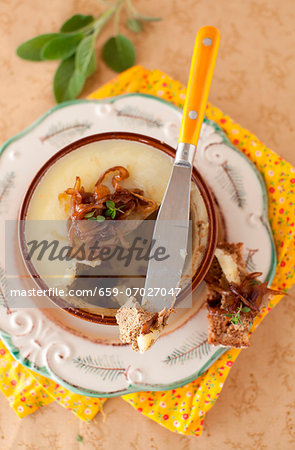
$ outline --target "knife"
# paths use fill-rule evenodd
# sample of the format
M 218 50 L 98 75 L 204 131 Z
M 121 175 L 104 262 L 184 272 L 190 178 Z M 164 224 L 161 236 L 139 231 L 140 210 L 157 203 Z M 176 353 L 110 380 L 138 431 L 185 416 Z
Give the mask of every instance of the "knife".
M 181 125 L 178 143 L 174 162 L 167 188 L 158 214 L 153 233 L 153 242 L 165 249 L 166 258 L 150 258 L 147 270 L 142 306 L 149 311 L 158 311 L 173 306 L 176 296 L 180 289 L 179 285 L 183 270 L 187 248 L 189 229 L 190 195 L 192 166 L 206 107 L 220 40 L 220 33 L 214 26 L 204 26 L 198 32 L 195 43 Z

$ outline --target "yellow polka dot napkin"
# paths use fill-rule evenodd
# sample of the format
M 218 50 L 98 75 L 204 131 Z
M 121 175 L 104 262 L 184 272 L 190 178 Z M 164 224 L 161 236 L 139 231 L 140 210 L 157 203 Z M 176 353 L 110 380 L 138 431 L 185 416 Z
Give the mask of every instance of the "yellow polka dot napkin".
M 242 151 L 254 163 L 264 179 L 268 191 L 269 209 L 269 218 L 276 244 L 278 261 L 277 270 L 272 286 L 285 291 L 291 287 L 294 282 L 295 241 L 294 237 L 295 197 L 295 169 L 291 165 L 265 146 L 256 136 L 236 123 L 216 107 L 208 104 L 206 112 L 207 117 L 215 122 L 223 129 L 230 141 Z M 136 410 L 169 429 L 183 434 L 199 436 L 202 431 L 205 415 L 215 402 L 219 395 L 230 369 L 241 350 L 231 349 L 221 356 L 204 374 L 194 381 L 182 387 L 168 391 L 152 392 L 141 392 L 121 397 L 136 409 Z M 101 409 L 105 399 L 90 398 L 75 394 L 52 381 L 25 368 L 14 359 L 0 341 L 0 388 L 19 417 L 24 417 L 44 405 L 56 401 L 83 420 L 91 420 Z M 151 71 L 139 66 L 135 66 L 121 74 L 89 96 L 90 99 L 98 99 L 128 93 L 138 92 L 153 95 L 166 100 L 179 107 L 183 107 L 185 96 L 185 86 L 158 70 Z M 264 317 L 280 301 L 282 295 L 271 299 L 269 304 L 254 321 L 252 332 Z

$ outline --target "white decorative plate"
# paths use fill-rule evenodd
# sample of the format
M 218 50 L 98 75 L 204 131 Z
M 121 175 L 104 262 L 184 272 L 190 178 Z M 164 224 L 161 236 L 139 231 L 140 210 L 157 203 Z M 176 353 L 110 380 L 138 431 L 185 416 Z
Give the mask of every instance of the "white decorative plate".
M 210 346 L 207 342 L 207 326 L 206 311 L 202 308 L 195 315 L 184 313 L 166 334 L 144 355 L 134 353 L 127 345 L 118 345 L 118 327 L 87 323 L 58 309 L 41 310 L 33 298 L 26 298 L 26 308 L 13 307 L 5 273 L 5 220 L 16 220 L 23 196 L 34 175 L 53 154 L 69 143 L 83 136 L 106 131 L 131 131 L 151 136 L 176 147 L 182 112 L 170 104 L 151 96 L 131 94 L 99 101 L 74 101 L 57 106 L 43 116 L 28 129 L 6 142 L 1 149 L 0 168 L 0 245 L 2 250 L 0 257 L 0 325 L 2 339 L 16 358 L 24 365 L 59 382 L 75 392 L 95 396 L 116 396 L 142 390 L 158 390 L 175 388 L 193 380 L 204 371 L 224 352 L 224 348 Z M 263 182 L 255 167 L 244 155 L 231 145 L 219 127 L 206 119 L 202 128 L 195 164 L 213 191 L 224 217 L 228 241 L 236 242 L 242 241 L 249 270 L 261 271 L 264 279 L 271 280 L 274 274 L 276 262 L 274 245 L 267 218 L 267 197 Z M 6 240 L 17 242 L 17 228 L 15 224 L 6 236 Z M 15 243 L 13 259 L 16 271 L 20 262 L 19 250 Z M 19 286 L 23 289 L 28 288 L 28 280 L 18 279 Z M 197 291 L 201 299 L 202 291 L 202 287 Z M 43 299 L 46 305 L 49 300 Z

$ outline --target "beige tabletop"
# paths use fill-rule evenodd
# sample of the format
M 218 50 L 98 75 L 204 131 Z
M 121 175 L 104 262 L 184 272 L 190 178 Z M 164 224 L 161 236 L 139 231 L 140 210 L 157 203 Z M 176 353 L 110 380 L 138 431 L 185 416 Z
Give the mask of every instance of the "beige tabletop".
M 219 399 L 206 418 L 205 428 L 201 438 L 186 437 L 172 433 L 143 416 L 119 398 L 108 400 L 104 407 L 105 419 L 100 415 L 90 424 L 83 423 L 57 404 L 52 404 L 20 421 L 4 397 L 0 394 L 0 449 L 78 449 L 77 433 L 84 438 L 80 448 L 91 449 L 182 449 L 295 449 L 295 348 L 295 318 L 294 297 L 290 296 L 281 301 L 255 332 L 251 348 L 242 352 L 232 370 Z M 205 24 L 212 24 L 220 28 L 222 40 L 209 100 L 253 132 L 269 146 L 290 162 L 295 163 L 294 141 L 295 60 L 294 56 L 295 34 L 295 3 L 291 0 L 134 0 L 141 12 L 163 17 L 163 22 L 144 27 L 144 32 L 136 35 L 126 31 L 136 45 L 138 63 L 150 69 L 159 68 L 185 84 L 187 77 L 196 29 Z M 54 104 L 51 85 L 56 63 L 36 63 L 22 61 L 15 56 L 15 49 L 23 41 L 38 34 L 57 31 L 63 21 L 74 13 L 98 15 L 103 7 L 99 0 L 52 0 L 45 2 L 38 0 L 0 0 L 1 57 L 0 72 L 0 141 L 2 142 L 27 126 Z M 82 95 L 86 96 L 95 88 L 115 76 L 101 61 L 98 70 L 87 83 Z M 98 41 L 98 47 L 113 30 L 109 26 Z

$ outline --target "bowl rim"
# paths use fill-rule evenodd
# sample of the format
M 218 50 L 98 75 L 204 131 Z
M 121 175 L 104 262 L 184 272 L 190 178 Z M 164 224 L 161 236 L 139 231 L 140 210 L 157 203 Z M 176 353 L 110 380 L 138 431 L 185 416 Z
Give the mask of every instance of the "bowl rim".
M 28 187 L 23 198 L 19 214 L 18 229 L 18 236 L 20 251 L 24 264 L 30 276 L 40 289 L 45 290 L 49 288 L 35 268 L 32 262 L 25 256 L 28 256 L 25 237 L 25 226 L 26 218 L 30 202 L 35 191 L 42 178 L 53 165 L 60 159 L 73 151 L 77 150 L 86 145 L 96 142 L 107 140 L 127 140 L 135 142 L 139 142 L 157 149 L 174 158 L 176 150 L 164 142 L 152 137 L 137 133 L 117 131 L 94 134 L 84 137 L 73 142 L 64 147 L 48 159 L 37 172 Z M 204 279 L 208 271 L 213 260 L 217 243 L 218 231 L 218 223 L 213 196 L 209 188 L 197 169 L 193 166 L 191 179 L 195 183 L 201 194 L 206 208 L 208 219 L 208 233 L 207 246 L 201 262 L 197 270 L 192 277 L 192 282 L 183 290 L 179 296 L 183 298 L 189 288 L 192 294 Z M 68 305 L 66 301 L 61 297 L 51 294 L 45 295 L 56 305 L 68 313 L 84 320 L 100 324 L 111 325 L 117 325 L 115 316 L 99 315 L 86 310 Z

